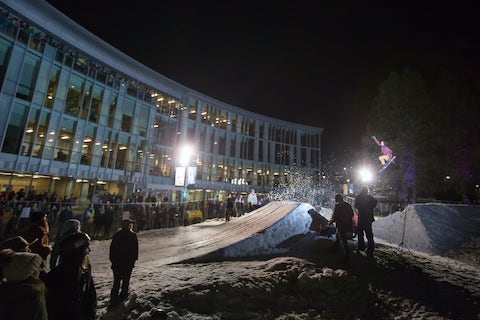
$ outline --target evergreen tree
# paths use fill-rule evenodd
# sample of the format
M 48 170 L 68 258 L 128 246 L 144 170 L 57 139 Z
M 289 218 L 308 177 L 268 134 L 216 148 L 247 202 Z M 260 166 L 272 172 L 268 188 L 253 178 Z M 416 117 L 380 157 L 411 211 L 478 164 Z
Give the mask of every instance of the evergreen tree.
M 397 161 L 403 174 L 404 188 L 412 200 L 416 201 L 417 193 L 426 187 L 422 184 L 418 184 L 420 172 L 427 169 L 429 160 L 425 158 L 433 148 L 428 143 L 434 134 L 436 121 L 430 97 L 427 90 L 424 78 L 414 71 L 407 69 L 400 73 L 392 72 L 380 86 L 378 95 L 374 100 L 374 104 L 370 114 L 368 127 L 369 135 L 377 135 L 382 140 L 387 141 L 397 157 Z
M 480 155 L 479 151 L 480 139 L 480 129 L 478 125 L 480 116 L 480 89 L 480 82 L 476 79 L 476 75 L 472 75 L 463 73 L 459 75 L 451 71 L 443 71 L 436 82 L 432 95 L 437 112 L 441 117 L 441 124 L 438 131 L 439 147 L 437 154 L 441 155 L 441 161 L 436 163 L 441 166 L 439 175 L 443 180 L 437 184 L 441 187 L 436 190 L 439 197 L 450 200 L 462 201 L 462 195 L 470 194 L 474 187 L 474 177 L 478 176 Z M 450 181 L 445 180 L 446 175 L 450 177 Z
M 480 128 L 478 124 L 480 116 L 480 82 L 475 74 L 456 74 L 450 71 L 442 71 L 437 75 L 431 74 L 430 82 L 434 84 L 430 88 L 422 76 L 411 70 L 406 69 L 401 73 L 392 72 L 380 86 L 370 116 L 367 130 L 368 135 L 376 135 L 382 140 L 388 141 L 397 158 L 405 188 L 412 200 L 416 201 L 417 196 L 428 197 L 435 196 L 442 199 L 460 201 L 464 195 L 474 196 L 474 178 L 480 176 Z M 369 148 L 376 148 L 369 140 Z

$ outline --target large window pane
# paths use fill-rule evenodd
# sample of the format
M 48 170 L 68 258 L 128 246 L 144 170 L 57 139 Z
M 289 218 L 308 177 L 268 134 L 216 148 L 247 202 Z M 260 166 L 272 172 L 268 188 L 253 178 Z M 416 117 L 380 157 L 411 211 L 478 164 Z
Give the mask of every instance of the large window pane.
M 91 159 L 92 161 L 93 156 L 95 141 L 96 132 L 97 128 L 93 126 L 87 126 L 82 146 L 82 151 L 80 163 L 83 164 L 91 164 Z
M 69 161 L 71 154 L 71 150 L 73 145 L 73 141 L 74 135 L 76 128 L 76 122 L 68 118 L 64 118 L 61 123 L 58 138 L 56 149 L 56 160 L 63 161 Z
M 26 106 L 15 103 L 12 109 L 12 114 L 11 112 L 10 117 L 2 147 L 2 152 L 15 154 L 19 153 L 23 133 L 25 129 L 26 116 L 27 116 Z
M 38 124 L 36 133 L 36 137 L 34 142 L 34 146 L 32 154 L 32 156 L 37 157 L 42 157 L 43 149 L 46 142 L 47 132 L 50 117 L 50 113 L 44 112 L 43 111 L 38 121 Z
M 5 75 L 6 66 L 8 65 L 8 61 L 7 61 L 10 55 L 11 51 L 12 43 L 6 41 L 2 39 L 0 39 L 0 87 L 2 86 Z
M 134 110 L 134 101 L 129 99 L 125 99 L 122 119 L 121 130 L 127 132 L 131 132 L 132 122 Z
M 24 61 L 16 95 L 19 98 L 27 100 L 31 100 L 34 85 L 36 81 L 36 76 L 37 76 L 40 58 L 32 54 L 28 53 Z
M 90 109 L 89 117 L 89 121 L 97 123 L 99 118 L 100 108 L 101 110 L 101 104 L 103 97 L 104 90 L 102 86 L 95 85 L 93 91 Z
M 83 97 L 81 110 L 80 115 L 81 119 L 87 119 L 88 110 L 90 105 L 90 102 L 93 88 L 93 84 L 90 80 L 85 82 L 85 87 L 83 91 L 84 93 Z
M 65 106 L 65 111 L 66 113 L 74 116 L 78 116 L 79 114 L 82 96 L 82 92 L 84 84 L 84 80 L 77 76 L 72 74 L 69 85 L 67 95 Z
M 32 151 L 33 147 L 34 138 L 36 134 L 37 125 L 39 116 L 40 116 L 40 110 L 35 109 L 31 109 L 26 128 L 23 140 L 22 151 L 22 155 L 29 156 L 30 156 Z
M 117 107 L 118 93 L 113 93 L 110 97 L 109 110 L 107 126 L 111 128 L 113 128 L 115 117 L 116 109 Z
M 47 93 L 44 104 L 47 107 L 52 108 L 53 106 L 55 96 L 58 85 L 58 82 L 60 74 L 60 68 L 57 66 L 53 66 L 52 70 L 51 70 Z

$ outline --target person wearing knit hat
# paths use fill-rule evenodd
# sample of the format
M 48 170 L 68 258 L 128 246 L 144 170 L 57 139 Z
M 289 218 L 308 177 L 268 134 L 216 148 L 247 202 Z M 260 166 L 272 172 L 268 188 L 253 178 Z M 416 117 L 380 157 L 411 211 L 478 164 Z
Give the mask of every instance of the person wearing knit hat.
M 2 281 L 14 283 L 20 282 L 32 276 L 38 278 L 39 273 L 42 267 L 43 262 L 41 257 L 37 254 L 32 253 L 28 252 L 11 252 L 13 253 L 7 256 L 7 262 L 2 263 L 2 273 L 3 277 Z
M 20 236 L 16 236 L 11 238 L 10 238 L 0 243 L 0 250 L 7 249 L 12 249 L 13 251 L 20 252 L 31 252 L 30 248 L 28 247 L 37 241 L 37 239 L 36 239 L 30 243 Z
M 15 252 L 10 249 L 5 249 L 0 251 L 0 260 L 2 284 L 0 286 L 0 315 L 2 319 L 27 319 L 48 320 L 46 304 L 46 287 L 42 280 L 38 279 L 43 263 L 43 259 L 37 254 L 26 252 Z
M 64 239 L 73 234 L 75 234 L 81 232 L 81 224 L 79 220 L 75 219 L 70 219 L 64 222 L 64 229 L 59 239 L 55 241 L 50 257 L 50 268 L 52 268 L 57 265 L 59 254 L 60 245 Z

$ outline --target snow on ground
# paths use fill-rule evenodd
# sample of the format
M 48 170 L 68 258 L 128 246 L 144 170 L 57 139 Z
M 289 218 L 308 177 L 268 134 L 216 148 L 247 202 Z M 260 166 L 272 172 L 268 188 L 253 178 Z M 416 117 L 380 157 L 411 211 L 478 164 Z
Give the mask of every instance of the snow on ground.
M 170 319 L 428 319 L 480 319 L 480 206 L 472 206 L 428 204 L 408 206 L 407 210 L 376 219 L 373 226 L 378 245 L 373 260 L 361 254 L 353 254 L 349 265 L 342 264 L 338 251 L 332 251 L 333 239 L 322 237 L 308 230 L 311 220 L 308 210 L 311 205 L 295 203 L 274 203 L 263 208 L 227 222 L 220 220 L 211 220 L 192 226 L 139 232 L 140 256 L 132 275 L 130 296 L 122 305 L 107 309 L 112 280 L 108 256 L 109 240 L 92 241 L 90 253 L 99 302 L 98 311 L 99 319 L 160 319 L 158 309 L 164 309 Z M 321 214 L 329 218 L 332 210 L 322 209 Z M 403 236 L 405 246 L 397 247 Z M 356 244 L 351 241 L 352 250 Z

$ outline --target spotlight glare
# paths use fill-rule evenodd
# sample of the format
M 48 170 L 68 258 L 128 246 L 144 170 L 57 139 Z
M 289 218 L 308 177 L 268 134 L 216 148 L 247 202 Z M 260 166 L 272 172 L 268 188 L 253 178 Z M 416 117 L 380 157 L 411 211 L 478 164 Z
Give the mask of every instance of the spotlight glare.
M 371 182 L 373 179 L 373 174 L 371 170 L 367 168 L 362 168 L 358 171 L 359 175 L 359 176 L 362 182 L 365 183 Z

